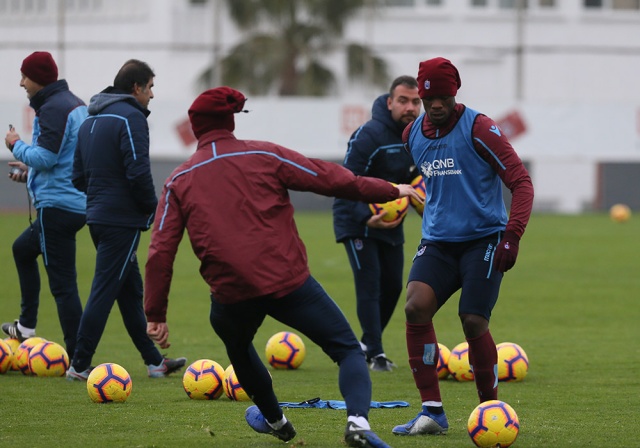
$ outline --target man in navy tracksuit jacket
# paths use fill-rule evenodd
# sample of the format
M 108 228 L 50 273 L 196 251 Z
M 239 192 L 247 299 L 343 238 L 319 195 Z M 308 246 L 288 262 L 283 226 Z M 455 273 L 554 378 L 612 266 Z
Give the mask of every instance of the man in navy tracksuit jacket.
M 154 73 L 145 62 L 130 60 L 121 68 L 114 81 L 115 85 L 92 97 L 89 107 L 89 116 L 80 128 L 73 170 L 73 182 L 77 189 L 87 192 L 87 221 L 92 239 L 97 250 L 95 274 L 91 290 L 79 328 L 77 346 L 67 378 L 85 381 L 91 370 L 90 365 L 113 305 L 117 301 L 126 329 L 148 368 L 149 377 L 162 377 L 185 365 L 185 358 L 173 360 L 163 357 L 146 333 L 146 320 L 143 309 L 143 286 L 136 255 L 141 231 L 147 230 L 154 217 L 157 201 L 150 169 L 149 152 L 148 104 L 152 96 Z
M 396 366 L 385 355 L 382 343 L 382 333 L 391 318 L 402 290 L 404 233 L 401 220 L 390 223 L 381 220 L 382 216 L 373 214 L 366 203 L 336 198 L 333 208 L 336 241 L 344 244 L 354 276 L 357 301 L 357 312 L 362 330 L 361 344 L 366 352 L 372 370 L 387 371 Z M 398 184 L 410 183 L 417 174 L 413 169 L 413 161 L 403 148 L 402 135 L 405 126 L 419 115 L 421 103 L 415 78 L 402 75 L 391 84 L 390 93 L 382 95 L 375 100 L 372 110 L 372 119 L 355 131 L 351 137 L 343 165 L 357 175 L 380 178 Z
M 40 277 L 37 258 L 41 255 L 47 273 L 50 289 L 55 301 L 67 351 L 72 354 L 75 349 L 76 335 L 82 312 L 76 278 L 76 234 L 85 224 L 85 195 L 74 188 L 71 182 L 71 175 L 78 130 L 87 115 L 87 108 L 84 102 L 70 91 L 66 80 L 57 80 L 58 72 L 56 63 L 49 52 L 34 52 L 24 60 L 21 68 L 22 76 L 20 84 L 26 90 L 31 106 L 35 111 L 31 144 L 24 142 L 13 128 L 9 130 L 5 142 L 17 161 L 8 164 L 20 170 L 9 176 L 15 182 L 26 182 L 30 197 L 37 212 L 37 218 L 13 243 L 13 254 L 19 278 L 21 294 L 21 311 L 19 319 L 12 323 L 4 323 L 1 328 L 6 334 L 21 341 L 35 335 L 38 314 L 40 287 Z

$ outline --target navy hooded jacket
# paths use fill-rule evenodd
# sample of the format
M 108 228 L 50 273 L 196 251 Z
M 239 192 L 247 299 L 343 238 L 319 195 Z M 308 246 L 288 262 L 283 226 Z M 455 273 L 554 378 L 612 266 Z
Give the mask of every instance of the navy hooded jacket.
M 147 117 L 149 113 L 133 96 L 109 87 L 102 92 L 92 97 L 88 109 L 89 115 L 80 128 L 78 138 L 78 144 L 74 161 L 73 184 L 79 190 L 87 193 L 87 223 L 144 229 L 148 229 L 155 213 L 157 201 L 150 168 L 149 151 L 149 132 Z
M 372 109 L 372 118 L 358 129 L 351 135 L 343 165 L 357 175 L 379 178 L 399 184 L 409 184 L 417 174 L 414 169 L 412 158 L 403 147 L 402 135 L 405 125 L 394 121 L 387 106 L 388 93 L 380 96 L 374 101 Z M 404 243 L 403 223 L 392 229 L 376 229 L 367 227 L 366 223 L 372 214 L 368 204 L 361 202 L 336 199 L 333 205 L 334 230 L 337 243 L 347 239 L 358 238 L 372 238 L 396 245 Z

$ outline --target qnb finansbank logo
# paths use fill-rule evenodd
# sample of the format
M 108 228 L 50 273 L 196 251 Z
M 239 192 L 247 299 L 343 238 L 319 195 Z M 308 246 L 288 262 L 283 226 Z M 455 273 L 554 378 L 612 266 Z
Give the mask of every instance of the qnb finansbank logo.
M 447 158 L 445 159 L 436 159 L 430 162 L 424 162 L 420 165 L 420 169 L 426 179 L 436 176 L 459 175 L 461 174 L 461 169 L 456 169 L 455 162 L 453 158 Z

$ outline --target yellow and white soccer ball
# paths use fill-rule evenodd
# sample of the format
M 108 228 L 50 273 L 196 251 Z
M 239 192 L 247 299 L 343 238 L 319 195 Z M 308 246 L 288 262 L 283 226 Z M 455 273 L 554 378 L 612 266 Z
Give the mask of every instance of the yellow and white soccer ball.
M 510 342 L 504 342 L 496 345 L 498 356 L 498 380 L 507 382 L 516 381 L 522 381 L 527 375 L 529 366 L 529 362 L 527 354 L 518 344 Z
M 610 217 L 613 221 L 618 222 L 623 222 L 628 221 L 631 217 L 632 213 L 630 207 L 625 204 L 614 204 L 610 209 Z
M 503 448 L 508 447 L 513 444 L 518 435 L 520 427 L 518 416 L 513 408 L 505 402 L 497 400 L 490 400 L 482 403 L 475 408 L 470 415 L 467 425 L 468 433 L 471 439 L 476 446 L 482 448 L 487 448 L 498 447 Z
M 371 212 L 375 215 L 379 215 L 385 213 L 382 220 L 386 222 L 394 222 L 403 219 L 407 213 L 409 205 L 409 200 L 407 197 L 403 197 L 384 203 L 374 203 L 369 205 Z
M 221 365 L 213 360 L 205 359 L 201 359 L 194 362 L 187 367 L 182 380 L 184 389 L 186 393 L 191 399 L 202 400 L 213 400 L 218 398 L 222 395 L 225 373 L 225 371 Z
M 41 343 L 47 341 L 43 338 L 39 337 L 32 337 L 25 340 L 18 346 L 18 350 L 14 354 L 14 363 L 15 369 L 21 372 L 25 375 L 32 375 L 29 367 L 29 355 L 32 348 Z
M 10 370 L 13 364 L 13 352 L 9 344 L 3 340 L 0 340 L 0 374 L 3 374 Z
M 232 365 L 229 365 L 224 373 L 224 391 L 226 396 L 230 399 L 234 401 L 251 401 L 251 399 L 243 388 L 238 380 Z
M 444 344 L 438 343 L 439 350 L 439 354 L 437 366 L 438 378 L 441 379 L 445 379 L 450 373 L 448 368 L 450 355 L 451 355 L 451 351 Z
M 459 381 L 474 381 L 474 375 L 470 365 L 468 353 L 469 351 L 468 343 L 465 341 L 455 346 L 451 351 L 448 364 L 448 369 L 453 378 Z
M 118 364 L 114 363 L 104 363 L 95 367 L 91 372 L 87 380 L 87 389 L 89 396 L 93 402 L 100 403 L 121 402 L 125 402 L 131 393 L 132 389 L 132 380 L 127 370 Z
M 32 374 L 36 376 L 49 377 L 53 377 L 64 376 L 69 366 L 69 357 L 64 347 L 57 343 L 50 341 L 46 341 L 36 345 L 30 350 L 29 359 L 29 369 Z
M 410 185 L 413 187 L 424 201 L 426 197 L 426 189 L 425 185 L 424 180 L 420 174 L 412 180 Z M 424 203 L 421 203 L 412 197 L 410 197 L 410 204 L 421 217 L 423 215 L 424 207 Z
M 14 371 L 18 370 L 16 365 L 15 364 L 15 357 L 20 344 L 20 341 L 16 338 L 12 338 L 8 337 L 4 339 L 4 341 L 11 348 L 12 354 L 12 362 L 10 368 L 10 370 Z
M 295 333 L 286 331 L 282 331 L 273 335 L 266 344 L 265 353 L 267 361 L 274 369 L 298 369 L 306 357 L 306 348 L 301 338 Z

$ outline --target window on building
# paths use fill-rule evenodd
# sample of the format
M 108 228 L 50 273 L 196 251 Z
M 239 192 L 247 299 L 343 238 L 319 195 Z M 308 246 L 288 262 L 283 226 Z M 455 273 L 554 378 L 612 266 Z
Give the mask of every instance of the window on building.
M 528 7 L 528 0 L 499 0 L 498 3 L 499 8 L 504 9 L 514 9 L 518 7 L 518 3 L 522 1 L 522 8 L 527 9 Z
M 615 10 L 640 10 L 640 0 L 584 0 L 584 8 L 597 8 Z
M 640 8 L 640 0 L 612 0 L 612 9 L 635 10 L 639 10 Z
M 413 7 L 415 4 L 415 0 L 377 0 L 378 5 L 382 6 L 397 7 Z
M 548 8 L 556 6 L 556 0 L 498 0 L 498 7 L 501 9 L 514 9 L 518 8 L 520 2 L 523 9 L 536 8 Z M 483 2 L 477 0 L 473 0 L 474 2 L 479 4 L 486 5 L 486 0 Z

